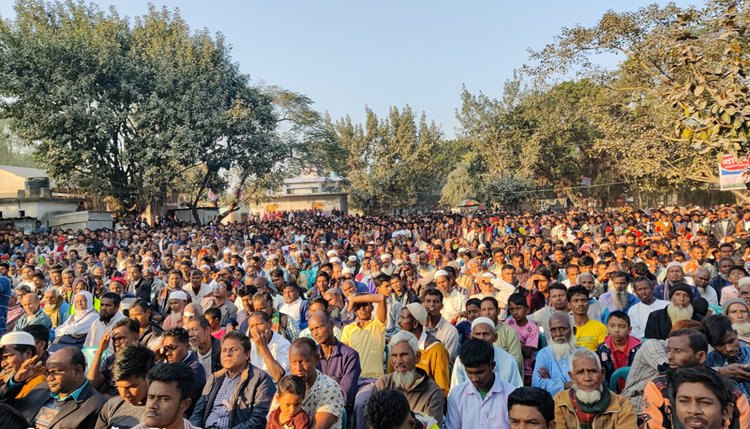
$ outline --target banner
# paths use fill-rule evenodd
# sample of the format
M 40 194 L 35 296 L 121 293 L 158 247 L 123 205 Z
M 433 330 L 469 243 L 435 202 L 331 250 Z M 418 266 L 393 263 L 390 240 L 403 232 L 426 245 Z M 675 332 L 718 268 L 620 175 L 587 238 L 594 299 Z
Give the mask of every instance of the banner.
M 736 190 L 747 189 L 745 184 L 746 180 L 743 173 L 746 169 L 750 168 L 750 156 L 746 156 L 739 161 L 734 155 L 724 155 L 724 156 L 719 164 L 719 170 L 720 190 L 726 191 L 729 190 Z

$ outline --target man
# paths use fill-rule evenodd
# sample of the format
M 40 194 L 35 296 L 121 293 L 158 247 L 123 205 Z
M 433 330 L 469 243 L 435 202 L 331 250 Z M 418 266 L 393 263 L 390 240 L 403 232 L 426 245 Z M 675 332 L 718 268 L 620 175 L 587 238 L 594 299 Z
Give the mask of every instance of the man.
M 394 389 L 404 392 L 411 406 L 412 410 L 424 413 L 434 418 L 439 426 L 442 426 L 443 412 L 445 404 L 445 397 L 441 389 L 428 375 L 424 370 L 416 367 L 419 357 L 418 339 L 409 331 L 401 331 L 392 337 L 389 346 L 389 362 L 394 369 L 392 373 L 380 377 L 375 383 L 375 391 Z
M 455 285 L 455 279 L 445 270 L 437 270 L 434 275 L 434 281 L 437 289 L 443 294 L 441 314 L 445 319 L 451 323 L 455 323 L 464 309 L 464 305 L 468 295 L 464 294 L 464 289 L 459 290 Z
M 129 318 L 136 320 L 139 324 L 139 343 L 147 346 L 153 350 L 157 347 L 160 342 L 160 337 L 163 332 L 163 330 L 156 321 L 153 320 L 153 312 L 148 302 L 138 298 L 131 306 L 128 311 Z
M 21 299 L 21 305 L 24 311 L 24 313 L 15 324 L 14 331 L 20 331 L 27 326 L 33 324 L 40 324 L 51 330 L 51 321 L 40 305 L 38 297 L 35 293 L 25 293 Z
M 496 345 L 497 333 L 492 320 L 486 317 L 478 317 L 472 323 L 471 338 L 479 339 L 487 342 L 493 346 L 494 362 L 498 363 L 493 369 L 497 378 L 506 382 L 511 385 L 518 387 L 523 386 L 523 379 L 514 358 L 500 347 Z M 457 360 L 454 364 L 451 379 L 451 389 L 468 380 L 468 375 L 466 369 L 461 360 Z
M 654 293 L 657 298 L 667 300 L 672 294 L 672 288 L 678 284 L 685 284 L 691 291 L 691 296 L 697 296 L 697 292 L 694 287 L 690 285 L 693 281 L 686 277 L 685 277 L 682 265 L 679 262 L 673 261 L 667 264 L 666 276 L 664 283 L 659 285 L 654 289 Z
M 349 299 L 349 311 L 354 311 L 357 317 L 356 321 L 345 326 L 342 332 L 341 342 L 349 346 L 359 354 L 362 372 L 358 385 L 358 391 L 355 401 L 354 415 L 356 428 L 361 429 L 365 428 L 365 409 L 367 401 L 373 390 L 375 380 L 383 375 L 383 365 L 385 354 L 385 332 L 387 316 L 387 309 L 385 303 L 385 296 L 381 294 L 371 294 L 354 296 Z M 378 303 L 376 318 L 372 317 L 373 303 Z
M 173 364 L 160 364 L 152 368 L 148 373 L 147 379 L 149 383 L 146 405 L 147 412 L 142 424 L 138 425 L 134 429 L 164 428 L 175 429 L 200 429 L 193 426 L 184 416 L 187 410 L 193 406 L 191 395 L 192 383 L 194 376 L 190 368 L 180 362 Z
M 148 370 L 154 366 L 155 358 L 153 351 L 143 345 L 134 344 L 126 347 L 115 357 L 112 374 L 118 394 L 104 404 L 96 422 L 96 429 L 108 429 L 114 427 L 122 429 L 129 429 L 135 427 L 145 419 L 147 411 L 146 406 L 146 400 L 149 384 L 147 378 Z
M 326 312 L 315 312 L 309 317 L 308 327 L 313 338 L 318 344 L 317 351 L 319 358 L 318 370 L 339 384 L 343 394 L 345 406 L 350 415 L 353 411 L 354 403 L 361 371 L 360 360 L 358 353 L 348 346 L 340 342 L 334 335 L 334 324 L 330 315 Z
M 0 338 L 0 357 L 2 365 L 2 371 L 0 374 L 0 383 L 7 383 L 21 367 L 23 363 L 38 355 L 35 338 L 28 332 L 21 331 L 8 333 L 4 335 Z M 22 389 L 15 397 L 17 399 L 26 396 L 31 389 L 44 382 L 46 377 L 40 367 L 34 376 L 27 381 Z M 32 326 L 41 326 L 39 325 L 29 325 Z
M 709 282 L 709 286 L 713 288 L 718 297 L 720 294 L 722 289 L 727 286 L 732 285 L 728 278 L 729 274 L 729 271 L 735 264 L 734 260 L 730 257 L 722 256 L 718 262 L 718 274 L 713 277 Z
M 136 344 L 138 341 L 139 323 L 129 318 L 123 318 L 116 323 L 110 332 L 105 333 L 99 344 L 87 374 L 87 378 L 94 388 L 108 397 L 117 395 L 117 388 L 113 374 L 114 362 L 119 351 L 132 344 Z M 102 354 L 109 349 L 110 342 L 113 346 L 113 353 L 108 356 L 102 362 Z
M 157 355 L 165 358 L 166 363 L 182 363 L 188 366 L 195 374 L 191 383 L 192 390 L 190 396 L 191 400 L 186 415 L 190 415 L 197 401 L 200 396 L 206 382 L 206 374 L 196 355 L 189 347 L 189 333 L 183 328 L 176 328 L 165 331 L 162 336 L 162 341 Z
M 637 424 L 637 417 L 632 404 L 625 398 L 609 390 L 603 383 L 603 375 L 600 361 L 596 354 L 585 348 L 580 348 L 572 354 L 570 376 L 573 383 L 572 387 L 557 393 L 554 398 L 555 404 L 555 416 L 556 428 L 567 428 L 571 429 L 588 428 L 614 429 L 619 428 L 635 428 Z
M 537 353 L 532 382 L 532 386 L 541 388 L 554 395 L 561 391 L 569 389 L 572 385 L 570 377 L 570 358 L 576 349 L 575 339 L 569 316 L 563 313 L 554 313 L 548 321 L 550 344 L 542 349 Z
M 703 320 L 708 342 L 714 350 L 708 354 L 706 366 L 716 369 L 720 374 L 731 379 L 737 383 L 737 387 L 746 395 L 750 396 L 750 362 L 750 347 L 742 346 L 739 341 L 737 334 L 732 327 L 731 321 L 724 315 L 712 315 Z
M 196 269 L 191 271 L 189 279 L 189 283 L 182 288 L 188 295 L 191 299 L 192 302 L 199 303 L 206 297 L 211 295 L 213 289 L 207 284 L 203 283 L 203 273 L 199 270 Z
M 508 397 L 516 387 L 497 377 L 493 369 L 498 364 L 494 360 L 494 354 L 492 346 L 488 342 L 478 339 L 472 338 L 462 345 L 460 359 L 466 370 L 469 381 L 460 384 L 452 389 L 448 397 L 448 403 L 445 426 L 446 429 L 476 428 L 491 429 L 507 428 L 509 424 L 507 405 Z
M 639 302 L 639 299 L 634 295 L 627 291 L 628 286 L 627 273 L 620 271 L 616 271 L 609 274 L 609 278 L 610 290 L 599 297 L 599 300 L 610 313 L 617 310 L 627 312 L 633 306 Z
M 374 280 L 376 287 L 376 293 L 384 295 L 385 299 L 385 304 L 387 309 L 386 334 L 386 343 L 390 338 L 397 330 L 397 321 L 402 307 L 401 303 L 396 300 L 392 297 L 392 291 L 390 283 L 392 277 L 382 274 L 377 276 Z
M 555 429 L 554 412 L 555 405 L 552 397 L 549 393 L 542 389 L 533 387 L 521 387 L 513 391 L 508 397 L 508 412 L 510 429 L 524 429 L 528 428 L 551 429 Z
M 655 311 L 662 309 L 668 305 L 669 301 L 660 300 L 655 297 L 653 293 L 653 288 L 652 284 L 647 277 L 637 277 L 633 283 L 634 291 L 640 302 L 632 306 L 627 313 L 631 320 L 632 326 L 632 335 L 637 338 L 643 338 L 645 333 L 645 328 L 650 314 Z
M 693 279 L 697 290 L 701 297 L 702 297 L 708 301 L 709 305 L 718 305 L 719 303 L 718 296 L 715 290 L 709 285 L 711 273 L 704 267 L 697 267 L 693 275 Z
M 288 354 L 290 343 L 284 338 L 272 330 L 271 320 L 268 314 L 262 311 L 255 311 L 250 316 L 248 320 L 248 327 L 249 337 L 252 343 L 252 349 L 250 352 L 250 361 L 254 366 L 259 368 L 269 374 L 276 383 L 289 369 L 289 358 Z
M 382 390 L 373 394 L 368 403 L 367 408 L 367 420 L 368 428 L 375 429 L 399 429 L 403 428 L 420 429 L 438 429 L 437 422 L 432 418 L 421 413 L 412 411 L 409 403 L 406 397 L 402 392 L 395 390 Z
M 588 314 L 589 306 L 589 292 L 584 286 L 574 286 L 567 290 L 567 297 L 573 315 L 575 330 L 576 344 L 592 351 L 596 350 L 599 344 L 603 343 L 607 334 L 607 330 L 606 326 L 597 320 L 590 319 Z
M 399 330 L 411 332 L 418 340 L 420 356 L 417 366 L 426 372 L 441 388 L 446 397 L 450 387 L 449 368 L 451 364 L 447 350 L 440 341 L 431 334 L 425 332 L 424 327 L 428 316 L 426 311 L 420 303 L 409 303 L 401 311 L 398 321 Z
M 272 330 L 290 342 L 295 340 L 299 335 L 300 330 L 297 324 L 292 317 L 286 314 L 276 311 L 273 303 L 273 299 L 269 292 L 260 291 L 254 294 L 252 298 L 252 310 L 265 312 L 270 318 Z M 248 330 L 249 314 L 247 319 L 239 326 L 238 331 L 244 333 L 249 336 L 250 335 Z
M 450 361 L 453 362 L 458 354 L 459 342 L 459 338 L 457 329 L 443 317 L 441 311 L 443 307 L 443 292 L 433 288 L 428 288 L 424 293 L 423 305 L 426 311 L 428 316 L 424 326 L 426 332 L 432 334 L 444 345 L 448 352 Z
M 110 292 L 103 295 L 100 301 L 99 319 L 92 324 L 85 341 L 84 347 L 98 346 L 103 336 L 110 331 L 117 322 L 125 317 L 119 310 L 119 308 L 122 298 L 114 293 Z
M 41 365 L 36 356 L 24 362 L 16 373 L 0 391 L 0 402 L 5 402 L 22 413 L 28 422 L 34 422 L 37 428 L 61 429 L 66 428 L 89 428 L 94 427 L 99 411 L 106 400 L 88 382 L 85 377 L 86 362 L 83 353 L 76 348 L 66 347 L 51 354 L 46 363 L 47 381 L 38 385 L 22 398 L 13 399 L 29 380 L 33 378 Z
M 344 407 L 344 400 L 340 386 L 331 378 L 322 373 L 317 369 L 319 356 L 317 352 L 317 347 L 314 341 L 308 338 L 300 338 L 293 343 L 290 349 L 290 374 L 300 377 L 305 381 L 306 390 L 301 409 L 306 412 L 310 418 L 313 428 L 320 429 L 342 429 L 342 418 Z M 275 402 L 272 410 L 278 406 Z
M 221 364 L 223 368 L 209 376 L 202 393 L 190 418 L 191 424 L 204 428 L 214 426 L 222 428 L 265 429 L 266 420 L 276 389 L 272 380 L 268 374 L 250 363 L 251 344 L 247 337 L 233 330 L 225 335 L 221 343 Z
M 39 357 L 39 361 L 41 361 L 44 367 L 49 356 L 48 347 L 50 343 L 49 338 L 51 331 L 42 325 L 32 324 L 24 328 L 23 331 L 32 335 L 35 343 L 36 353 Z
M 284 283 L 281 287 L 280 291 L 284 298 L 284 303 L 279 307 L 279 311 L 290 316 L 297 324 L 300 330 L 304 330 L 307 326 L 307 310 L 310 302 L 302 297 L 299 289 L 296 285 L 288 283 Z
M 549 288 L 549 298 L 546 306 L 530 315 L 529 315 L 528 319 L 534 323 L 545 333 L 547 332 L 547 321 L 551 315 L 557 312 L 568 312 L 568 303 L 566 294 L 567 289 L 562 283 L 553 283 Z
M 691 320 L 701 321 L 702 317 L 693 311 L 692 303 L 693 293 L 691 287 L 683 283 L 675 283 L 671 288 L 670 304 L 664 308 L 651 313 L 648 318 L 644 334 L 645 338 L 662 339 L 662 340 L 667 338 L 673 324 L 681 320 Z
M 208 320 L 203 316 L 197 316 L 186 324 L 186 329 L 188 332 L 190 345 L 204 369 L 206 374 L 211 374 L 221 369 L 221 341 L 212 336 L 210 326 Z
M 201 302 L 201 306 L 204 311 L 210 308 L 216 308 L 220 310 L 221 314 L 221 318 L 219 322 L 222 327 L 226 325 L 230 320 L 236 316 L 238 309 L 228 298 L 231 291 L 231 284 L 222 279 L 218 279 L 214 284 L 211 296 L 204 298 Z
M 681 369 L 676 372 L 671 381 L 670 391 L 675 392 L 675 412 L 678 422 L 685 427 L 691 427 L 709 429 L 724 429 L 727 421 L 733 413 L 735 397 L 724 379 L 714 371 L 708 368 L 697 367 Z

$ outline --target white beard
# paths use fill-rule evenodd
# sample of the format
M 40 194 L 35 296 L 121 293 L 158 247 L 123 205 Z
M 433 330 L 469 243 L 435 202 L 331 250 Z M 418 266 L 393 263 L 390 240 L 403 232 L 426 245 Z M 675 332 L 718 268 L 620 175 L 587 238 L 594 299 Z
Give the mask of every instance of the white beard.
M 672 324 L 682 320 L 688 320 L 692 319 L 693 313 L 693 309 L 692 305 L 688 305 L 688 306 L 684 308 L 680 308 L 673 305 L 674 304 L 669 304 L 666 308 Z
M 407 372 L 394 372 L 391 379 L 394 386 L 397 390 L 407 391 L 414 383 L 416 379 L 416 371 L 412 370 Z
M 736 323 L 732 325 L 733 328 L 739 336 L 746 336 L 750 335 L 750 322 L 739 322 L 741 323 Z
M 628 292 L 626 291 L 613 291 L 615 300 L 615 302 L 617 305 L 618 309 L 623 309 L 627 306 L 628 300 Z
M 581 390 L 578 386 L 574 385 L 573 387 L 575 391 L 575 395 L 578 401 L 589 405 L 597 403 L 601 399 L 602 387 L 600 386 L 597 390 L 589 391 L 585 391 Z
M 568 342 L 564 343 L 557 343 L 553 341 L 550 344 L 551 349 L 556 359 L 567 359 L 573 354 L 576 349 L 575 339 L 572 335 L 571 338 Z

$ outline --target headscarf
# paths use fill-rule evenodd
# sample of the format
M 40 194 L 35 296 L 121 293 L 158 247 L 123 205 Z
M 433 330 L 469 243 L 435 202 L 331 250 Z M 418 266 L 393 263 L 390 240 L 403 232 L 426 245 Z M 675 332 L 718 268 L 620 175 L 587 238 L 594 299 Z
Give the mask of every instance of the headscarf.
M 72 315 L 61 325 L 55 329 L 55 336 L 60 337 L 66 335 L 83 335 L 87 334 L 91 326 L 98 318 L 98 313 L 94 310 L 93 301 L 94 301 L 93 296 L 90 292 L 84 291 L 76 293 L 75 297 L 82 295 L 85 297 L 87 304 L 87 308 L 83 311 L 76 309 L 76 313 Z M 73 303 L 75 304 L 75 299 L 74 297 Z

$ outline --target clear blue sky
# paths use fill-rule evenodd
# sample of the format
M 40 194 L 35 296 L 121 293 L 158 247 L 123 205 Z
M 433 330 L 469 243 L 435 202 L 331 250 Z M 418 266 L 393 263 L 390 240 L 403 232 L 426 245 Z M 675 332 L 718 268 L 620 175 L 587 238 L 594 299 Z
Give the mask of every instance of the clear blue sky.
M 315 101 L 315 108 L 336 118 L 349 114 L 356 121 L 363 121 L 365 104 L 382 116 L 391 105 L 402 106 L 409 103 L 416 112 L 425 111 L 428 117 L 441 125 L 447 137 L 454 135 L 456 126 L 455 111 L 459 106 L 462 84 L 471 92 L 483 91 L 491 96 L 499 96 L 504 81 L 529 58 L 527 48 L 538 49 L 551 42 L 563 26 L 594 25 L 606 10 L 627 11 L 654 2 L 639 0 L 492 1 L 488 0 L 466 1 L 409 1 L 399 0 L 357 1 L 209 0 L 176 1 L 154 0 L 156 7 L 178 8 L 192 29 L 207 28 L 213 32 L 221 31 L 233 47 L 233 57 L 253 81 L 276 85 L 308 95 Z M 120 14 L 131 17 L 145 14 L 148 2 L 139 0 L 95 1 L 104 8 L 114 3 Z M 12 0 L 1 0 L 0 16 L 13 17 Z M 677 5 L 703 4 L 699 1 L 678 0 Z

